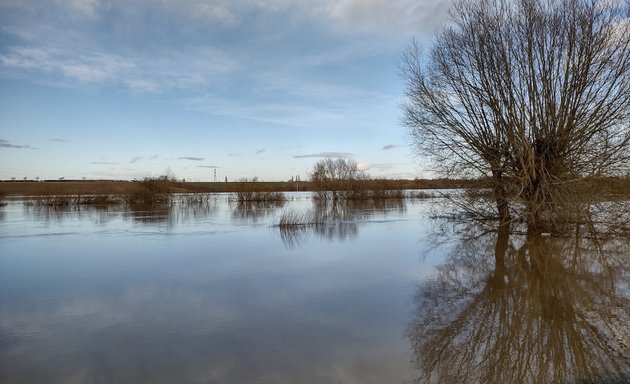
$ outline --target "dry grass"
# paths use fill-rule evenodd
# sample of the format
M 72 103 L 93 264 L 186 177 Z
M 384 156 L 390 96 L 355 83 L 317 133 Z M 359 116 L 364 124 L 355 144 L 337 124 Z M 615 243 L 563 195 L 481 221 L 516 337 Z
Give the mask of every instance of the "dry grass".
M 325 227 L 325 221 L 323 217 L 317 213 L 312 211 L 302 213 L 292 210 L 287 210 L 282 213 L 278 224 L 276 225 L 279 230 L 280 235 L 283 242 L 287 248 L 292 249 L 297 247 L 306 240 L 308 239 L 309 235 L 312 230 L 320 230 Z
M 320 225 L 324 223 L 322 219 L 317 215 L 312 212 L 303 213 L 299 213 L 293 210 L 287 210 L 282 213 L 280 220 L 277 226 L 281 228 L 298 227 L 303 226 L 301 227 Z

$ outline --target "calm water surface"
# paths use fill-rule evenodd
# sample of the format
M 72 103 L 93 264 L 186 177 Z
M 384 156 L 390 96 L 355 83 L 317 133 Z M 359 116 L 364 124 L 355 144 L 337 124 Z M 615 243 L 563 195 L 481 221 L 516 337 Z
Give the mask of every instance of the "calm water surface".
M 180 200 L 174 206 L 151 210 L 125 208 L 57 210 L 26 205 L 17 199 L 0 209 L 0 383 L 351 383 L 464 382 L 624 382 L 630 377 L 629 350 L 630 341 L 629 258 L 627 244 L 619 241 L 595 244 L 583 240 L 517 238 L 481 233 L 476 227 L 457 229 L 430 217 L 437 212 L 433 201 L 417 200 L 321 205 L 313 203 L 306 194 L 293 194 L 286 204 L 238 204 L 219 194 L 200 206 Z M 322 224 L 285 229 L 275 227 L 284 211 L 318 218 Z

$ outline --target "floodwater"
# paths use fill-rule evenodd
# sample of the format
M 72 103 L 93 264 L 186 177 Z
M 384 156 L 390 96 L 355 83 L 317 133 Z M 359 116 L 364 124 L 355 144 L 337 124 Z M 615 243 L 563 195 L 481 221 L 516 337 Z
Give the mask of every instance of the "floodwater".
M 472 226 L 463 228 L 440 219 L 440 200 L 399 200 L 323 205 L 312 202 L 308 194 L 294 193 L 286 203 L 239 204 L 220 193 L 197 205 L 180 198 L 171 206 L 151 210 L 129 207 L 55 209 L 29 205 L 16 199 L 0 209 L 0 383 L 403 383 L 416 382 L 454 383 L 623 382 L 630 380 L 630 257 L 628 244 L 618 240 L 609 242 L 574 239 L 507 237 Z M 317 224 L 281 228 L 276 225 L 287 211 L 317 218 Z

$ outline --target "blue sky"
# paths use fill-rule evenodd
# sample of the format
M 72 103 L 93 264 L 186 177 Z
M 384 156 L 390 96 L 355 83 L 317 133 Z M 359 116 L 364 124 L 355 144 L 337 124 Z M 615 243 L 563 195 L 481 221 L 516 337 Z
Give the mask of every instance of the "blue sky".
M 433 0 L 248 0 L 0 0 L 0 178 L 112 178 L 131 179 L 162 174 L 167 169 L 186 180 L 212 180 L 215 168 L 219 180 L 258 176 L 262 180 L 285 180 L 296 174 L 305 179 L 316 161 L 326 156 L 352 158 L 373 177 L 425 177 L 406 142 L 406 131 L 400 124 L 403 87 L 397 67 L 402 52 L 413 36 L 428 46 L 433 32 L 445 21 L 449 2 Z

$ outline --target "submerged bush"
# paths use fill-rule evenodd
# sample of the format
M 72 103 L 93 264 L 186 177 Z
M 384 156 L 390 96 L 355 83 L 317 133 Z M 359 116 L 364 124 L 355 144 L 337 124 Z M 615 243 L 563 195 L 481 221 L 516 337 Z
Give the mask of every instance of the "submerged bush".
M 164 177 L 160 177 L 158 178 L 146 178 L 138 183 L 138 186 L 135 192 L 125 195 L 124 199 L 128 204 L 133 205 L 152 206 L 170 204 L 171 200 L 171 190 L 170 185 L 172 182 L 168 179 Z
M 241 184 L 239 191 L 232 194 L 234 200 L 240 203 L 249 202 L 257 202 L 286 201 L 287 199 L 283 192 L 273 191 L 263 191 L 261 186 L 256 178 L 249 179 L 245 178 L 240 180 Z

